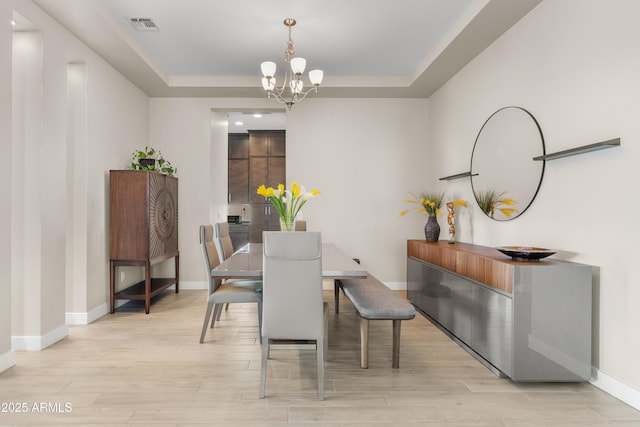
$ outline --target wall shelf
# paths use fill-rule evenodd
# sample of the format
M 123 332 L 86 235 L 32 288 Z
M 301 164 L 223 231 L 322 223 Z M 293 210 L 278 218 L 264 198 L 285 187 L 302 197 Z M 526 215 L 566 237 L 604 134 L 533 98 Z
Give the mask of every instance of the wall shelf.
M 441 180 L 452 180 L 466 177 L 477 176 L 477 174 L 473 174 L 473 176 L 470 171 L 469 172 L 465 172 L 448 176 L 442 177 L 438 179 Z
M 605 149 L 612 148 L 616 146 L 620 146 L 620 138 L 617 138 L 609 140 L 600 142 L 588 145 L 578 147 L 561 151 L 540 156 L 534 157 L 533 160 L 535 161 L 552 160 L 570 156 L 577 155 L 594 151 Z

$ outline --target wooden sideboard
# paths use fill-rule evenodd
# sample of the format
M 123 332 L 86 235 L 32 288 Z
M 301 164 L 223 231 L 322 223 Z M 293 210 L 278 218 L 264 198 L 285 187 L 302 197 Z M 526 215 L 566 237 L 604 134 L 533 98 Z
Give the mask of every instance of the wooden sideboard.
M 407 287 L 409 300 L 430 320 L 493 371 L 517 381 L 588 381 L 591 374 L 592 287 L 592 266 L 547 258 L 540 261 L 515 261 L 492 248 L 462 243 L 432 242 L 409 240 L 407 246 Z

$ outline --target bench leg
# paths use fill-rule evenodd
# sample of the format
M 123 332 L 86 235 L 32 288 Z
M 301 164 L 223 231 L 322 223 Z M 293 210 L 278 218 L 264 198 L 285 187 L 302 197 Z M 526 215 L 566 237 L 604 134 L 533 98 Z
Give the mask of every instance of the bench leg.
M 337 278 L 334 281 L 334 297 L 335 315 L 339 314 L 339 298 L 340 282 Z
M 392 368 L 397 369 L 399 368 L 400 340 L 401 320 L 393 320 L 393 347 L 392 364 Z
M 361 368 L 368 369 L 368 344 L 369 320 L 361 317 L 360 320 L 361 350 Z

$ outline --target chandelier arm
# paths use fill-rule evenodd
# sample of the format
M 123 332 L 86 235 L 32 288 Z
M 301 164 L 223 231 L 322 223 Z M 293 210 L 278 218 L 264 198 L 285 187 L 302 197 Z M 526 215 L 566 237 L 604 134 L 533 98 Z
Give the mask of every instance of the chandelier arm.
M 284 104 L 288 104 L 288 105 L 297 103 L 305 99 L 308 94 L 313 91 L 313 92 L 317 93 L 317 89 L 314 85 L 314 87 L 310 88 L 295 95 L 289 98 L 287 98 L 279 94 L 272 93 L 275 99 L 280 103 Z
M 317 93 L 317 88 L 315 87 L 311 88 L 309 88 L 309 89 L 298 94 L 295 101 L 293 102 L 295 103 L 299 102 L 306 98 L 306 97 L 309 93 L 313 91 L 316 93 Z

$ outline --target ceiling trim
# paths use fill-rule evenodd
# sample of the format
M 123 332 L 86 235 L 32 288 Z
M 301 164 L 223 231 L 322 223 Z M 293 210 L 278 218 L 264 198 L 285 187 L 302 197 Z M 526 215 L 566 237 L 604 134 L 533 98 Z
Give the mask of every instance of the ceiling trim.
M 427 98 L 537 5 L 542 0 L 483 0 L 472 4 L 440 42 L 435 50 L 425 59 L 411 76 L 388 77 L 327 76 L 315 97 L 336 98 L 391 98 Z M 150 97 L 190 97 L 261 98 L 265 96 L 261 86 L 259 72 L 254 76 L 181 76 L 166 75 L 158 65 L 135 41 L 121 22 L 113 17 L 98 0 L 73 1 L 74 12 L 84 14 L 88 19 L 80 21 L 67 16 L 69 5 L 64 2 L 49 0 L 33 0 L 78 38 L 94 50 L 118 71 Z

